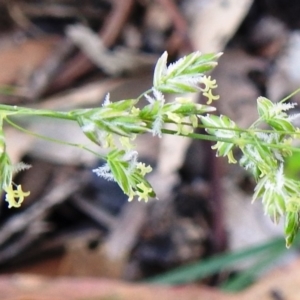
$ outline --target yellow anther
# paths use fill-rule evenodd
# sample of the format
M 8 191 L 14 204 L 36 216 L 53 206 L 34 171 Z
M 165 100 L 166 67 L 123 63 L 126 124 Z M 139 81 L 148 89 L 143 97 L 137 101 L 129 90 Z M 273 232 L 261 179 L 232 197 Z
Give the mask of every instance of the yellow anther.
M 207 92 L 203 92 L 203 96 L 207 97 L 208 98 L 207 103 L 207 104 L 211 104 L 213 100 L 217 100 L 221 97 L 218 95 L 214 95 L 213 96 L 212 91 L 210 88 Z
M 141 200 L 145 200 L 145 202 L 147 202 L 150 194 L 153 192 L 153 189 L 147 186 L 146 186 L 144 182 L 140 182 L 142 183 L 137 184 L 137 186 L 141 191 L 142 192 L 138 191 L 135 193 L 139 196 L 138 200 L 140 201 Z
M 23 192 L 22 189 L 21 185 L 18 185 L 16 190 L 15 191 L 11 185 L 10 186 L 4 189 L 6 193 L 6 195 L 5 200 L 9 203 L 8 208 L 15 207 L 20 207 L 23 201 L 24 201 L 24 197 L 26 197 L 30 195 L 30 192 Z
M 152 167 L 148 165 L 147 167 L 145 164 L 146 163 L 138 163 L 136 167 L 138 168 L 136 169 L 139 169 L 142 176 L 145 176 L 146 174 L 151 172 L 152 171 Z

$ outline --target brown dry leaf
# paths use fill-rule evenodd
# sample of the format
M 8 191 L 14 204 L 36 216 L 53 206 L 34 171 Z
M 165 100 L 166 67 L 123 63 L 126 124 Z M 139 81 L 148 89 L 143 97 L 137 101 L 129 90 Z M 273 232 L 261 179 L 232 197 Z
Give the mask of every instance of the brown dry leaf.
M 102 300 L 100 299 L 123 300 L 131 299 L 146 300 L 160 299 L 167 300 L 255 300 L 285 299 L 294 300 L 299 299 L 300 291 L 300 259 L 289 266 L 281 268 L 273 272 L 245 291 L 237 294 L 231 294 L 223 293 L 215 289 L 201 286 L 188 286 L 172 287 L 152 285 L 126 283 L 112 280 L 91 278 L 68 278 L 64 277 L 55 279 L 50 279 L 46 277 L 27 275 L 22 275 L 4 276 L 0 277 L 0 290 L 1 300 L 88 300 Z
M 49 55 L 53 50 L 55 46 L 59 44 L 59 38 L 55 36 L 48 36 L 47 38 L 43 38 L 32 40 L 27 40 L 21 43 L 16 43 L 7 47 L 0 48 L 0 84 L 9 84 L 17 82 L 22 82 L 24 78 L 28 78 L 33 72 Z
M 79 279 L 70 278 L 50 279 L 42 277 L 26 275 L 17 275 L 13 276 L 0 277 L 0 288 L 1 300 L 79 300 L 131 300 L 135 299 L 142 300 L 151 300 L 155 299 L 172 300 L 227 300 L 237 298 L 230 295 L 224 295 L 220 292 L 210 288 L 199 286 L 166 287 L 141 284 L 134 284 L 102 279 L 91 278 Z
M 102 300 L 100 299 L 123 300 L 131 299 L 146 300 L 160 299 L 167 300 L 261 300 L 282 299 L 295 300 L 299 300 L 300 290 L 300 261 L 299 259 L 288 266 L 277 269 L 243 292 L 235 294 L 228 294 L 209 287 L 191 285 L 187 286 L 172 287 L 152 285 L 127 283 L 113 280 L 90 278 L 72 278 L 62 277 L 54 279 L 50 279 L 46 277 L 29 275 L 20 275 L 4 276 L 0 277 L 0 290 L 1 300 L 88 300 Z

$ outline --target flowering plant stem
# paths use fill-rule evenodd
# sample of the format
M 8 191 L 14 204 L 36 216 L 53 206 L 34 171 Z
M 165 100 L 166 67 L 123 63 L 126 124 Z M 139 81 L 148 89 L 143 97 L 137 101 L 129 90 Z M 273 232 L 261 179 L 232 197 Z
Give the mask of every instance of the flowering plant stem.
M 247 129 L 242 129 L 232 120 L 226 116 L 213 114 L 217 109 L 210 105 L 220 97 L 213 92 L 217 85 L 215 80 L 204 74 L 217 66 L 217 61 L 221 54 L 202 54 L 196 51 L 167 66 L 167 52 L 159 58 L 155 68 L 152 88 L 134 99 L 128 99 L 111 102 L 108 95 L 102 106 L 97 108 L 77 109 L 64 112 L 5 105 L 0 105 L 0 189 L 5 192 L 9 207 L 19 207 L 29 192 L 24 192 L 21 186 L 16 186 L 13 181 L 13 173 L 30 167 L 22 163 L 13 167 L 6 149 L 3 123 L 5 122 L 24 132 L 47 140 L 81 148 L 94 154 L 98 157 L 105 160 L 105 164 L 93 170 L 98 176 L 117 182 L 130 201 L 136 198 L 146 201 L 150 198 L 156 198 L 156 193 L 145 176 L 153 169 L 138 160 L 138 153 L 133 149 L 135 136 L 149 132 L 160 137 L 165 134 L 177 135 L 216 142 L 212 149 L 216 150 L 216 155 L 227 157 L 230 163 L 238 163 L 254 176 L 256 184 L 252 201 L 261 198 L 265 212 L 275 223 L 283 216 L 285 220 L 284 228 L 287 248 L 292 244 L 299 227 L 300 203 L 300 184 L 297 180 L 285 177 L 284 170 L 285 160 L 295 152 L 300 150 L 293 145 L 293 141 L 299 137 L 300 132 L 293 122 L 298 116 L 287 113 L 297 104 L 287 103 L 288 97 L 277 103 L 261 96 L 257 100 L 258 119 Z M 81 144 L 69 143 L 38 135 L 29 131 L 16 123 L 17 116 L 29 117 L 36 116 L 76 122 L 86 136 L 97 145 L 108 150 L 104 156 Z M 207 100 L 206 105 L 192 102 L 186 95 L 193 92 L 200 92 Z M 167 102 L 163 96 L 168 93 L 180 95 L 172 102 Z M 237 149 L 242 153 L 238 162 L 233 155 Z M 207 133 L 194 133 L 196 128 L 202 128 Z M 137 106 L 142 100 L 146 100 L 146 104 Z

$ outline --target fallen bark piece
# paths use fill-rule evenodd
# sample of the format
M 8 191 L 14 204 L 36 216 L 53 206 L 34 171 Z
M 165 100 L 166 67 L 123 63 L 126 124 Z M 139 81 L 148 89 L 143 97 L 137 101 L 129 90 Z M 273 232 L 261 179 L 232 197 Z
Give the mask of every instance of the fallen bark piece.
M 86 278 L 82 279 L 76 278 L 66 278 L 48 279 L 44 277 L 25 275 L 15 275 L 11 276 L 4 276 L 0 277 L 0 290 L 1 300 L 23 299 L 38 300 L 101 300 L 108 299 L 129 300 L 135 299 L 142 300 L 151 300 L 155 299 L 172 300 L 223 300 L 236 299 L 229 295 L 224 295 L 220 292 L 211 288 L 199 286 L 166 287 L 141 284 L 124 283 L 124 282 L 92 278 Z

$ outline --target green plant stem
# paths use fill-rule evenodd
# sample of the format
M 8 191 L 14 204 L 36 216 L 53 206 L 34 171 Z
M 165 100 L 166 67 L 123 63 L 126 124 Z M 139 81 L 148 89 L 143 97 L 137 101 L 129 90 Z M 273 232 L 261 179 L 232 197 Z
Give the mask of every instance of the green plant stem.
M 53 118 L 69 120 L 75 121 L 76 120 L 72 113 L 73 112 L 63 112 L 50 110 L 46 110 L 29 108 L 1 104 L 0 107 L 0 114 L 7 115 L 17 115 L 36 116 L 49 117 Z
M 263 133 L 267 134 L 270 133 L 274 133 L 274 130 L 270 129 L 265 129 L 253 128 L 251 127 L 247 129 L 239 128 L 229 128 L 214 126 L 206 126 L 199 124 L 198 123 L 197 129 L 211 129 L 228 131 L 232 131 L 242 133 L 253 133 L 251 134 L 258 133 Z M 276 133 L 286 135 L 295 135 L 295 132 L 287 131 L 282 131 L 276 130 Z M 192 127 L 192 124 L 187 122 L 183 122 L 182 125 L 184 125 Z M 164 123 L 172 124 L 176 124 L 174 121 L 170 120 L 169 120 Z M 299 133 L 299 138 L 300 136 L 300 131 Z
M 100 154 L 81 144 L 73 143 L 47 137 L 33 132 L 26 129 L 18 125 L 6 117 L 5 120 L 5 121 L 13 127 L 22 132 L 30 135 L 47 141 L 56 143 L 69 146 L 80 148 L 91 153 L 97 157 L 102 158 L 100 159 L 105 159 L 105 156 Z
M 72 121 L 76 121 L 76 117 L 74 115 L 72 111 L 66 112 L 48 110 L 44 110 L 21 107 L 17 106 L 13 106 L 1 104 L 0 107 L 0 112 L 4 112 L 3 116 L 4 115 L 19 115 L 34 116 L 49 117 L 59 119 L 63 119 Z M 191 133 L 187 135 L 182 134 L 178 134 L 177 131 L 168 129 L 161 129 L 164 134 L 179 135 L 195 139 L 199 139 L 211 141 L 216 142 L 222 142 L 236 144 L 236 145 L 257 144 L 254 140 L 241 138 L 237 139 L 230 139 L 218 137 L 207 134 Z M 295 152 L 300 152 L 300 148 L 293 147 L 286 145 L 269 144 L 262 141 L 261 140 L 261 144 L 275 149 L 283 149 L 285 148 Z M 245 129 L 235 128 L 231 129 L 218 127 L 205 127 L 200 125 L 197 127 L 202 128 L 237 131 L 243 133 L 249 133 L 249 129 Z M 255 132 L 268 133 L 273 132 L 272 130 L 252 129 L 250 130 L 253 134 Z M 70 146 L 74 146 L 84 148 L 84 146 L 76 144 L 70 144 Z M 57 141 L 53 139 L 47 139 L 49 138 L 38 136 L 41 138 L 50 140 Z M 145 94 L 149 93 L 152 90 L 148 90 L 147 92 L 143 93 L 140 97 Z M 284 134 L 294 134 L 287 132 L 277 132 Z M 23 129 L 19 126 L 17 126 L 19 130 Z M 56 142 L 62 143 L 66 142 L 60 141 Z M 24 128 L 23 130 L 25 132 L 27 131 Z M 13 123 L 16 127 L 17 125 Z M 26 132 L 32 134 L 34 133 Z M 84 150 L 91 151 L 86 149 Z M 185 125 L 189 125 L 188 123 Z
M 297 90 L 290 94 L 285 98 L 280 101 L 280 103 L 282 103 L 293 97 L 295 95 L 300 92 L 300 88 L 297 89 Z
M 137 99 L 138 101 L 142 99 L 141 98 L 148 94 L 152 92 L 152 89 L 148 89 L 148 90 L 142 93 Z
M 243 145 L 251 144 L 256 145 L 258 142 L 252 139 L 241 139 L 243 138 L 235 139 L 230 139 L 218 137 L 206 134 L 192 133 L 186 134 L 188 135 L 178 133 L 177 131 L 168 129 L 162 129 L 162 133 L 173 135 L 177 135 L 194 139 L 206 140 L 208 141 L 229 143 L 242 146 Z M 270 148 L 279 149 L 286 149 L 290 150 L 294 152 L 300 152 L 300 148 L 290 146 L 286 145 L 271 144 L 260 141 L 260 144 Z M 246 130 L 242 132 L 247 132 L 247 130 Z

